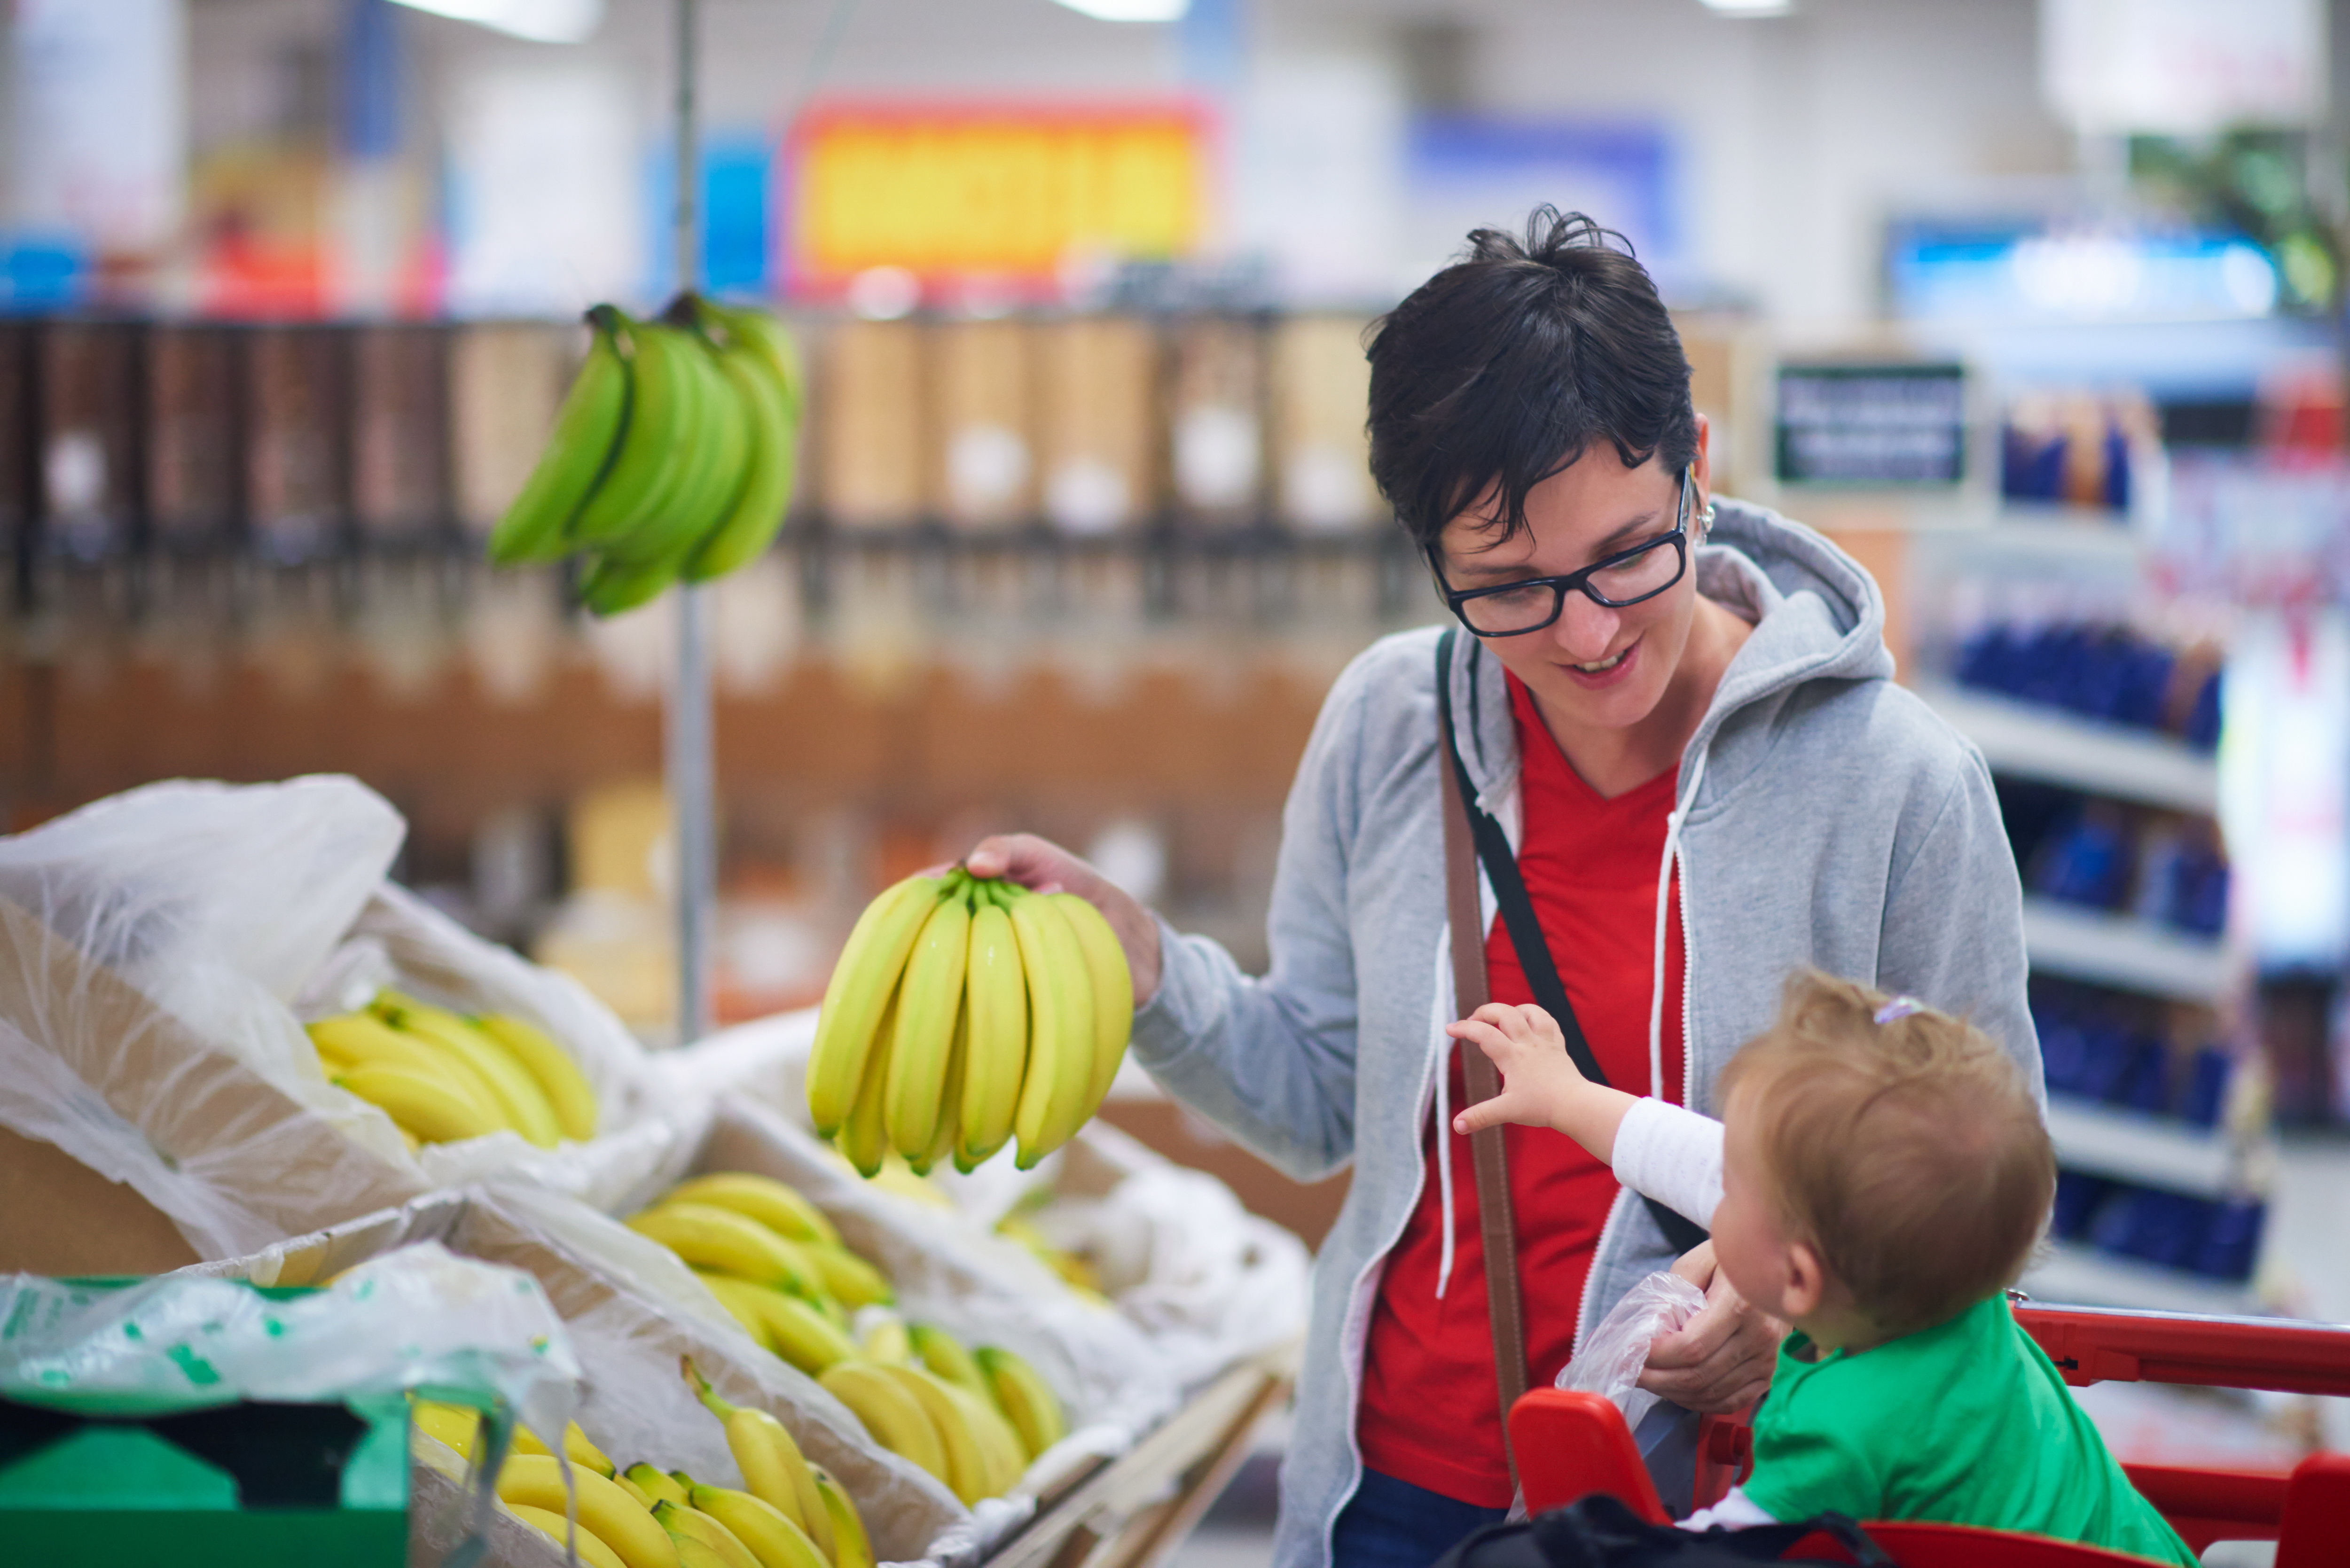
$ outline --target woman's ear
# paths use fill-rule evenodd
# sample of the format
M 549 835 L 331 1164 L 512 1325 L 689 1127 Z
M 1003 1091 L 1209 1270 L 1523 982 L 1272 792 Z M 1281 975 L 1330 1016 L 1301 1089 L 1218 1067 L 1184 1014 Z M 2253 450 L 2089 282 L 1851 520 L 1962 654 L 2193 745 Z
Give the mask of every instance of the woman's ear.
M 1813 1315 L 1824 1303 L 1828 1290 L 1828 1276 L 1815 1250 L 1806 1241 L 1794 1241 L 1788 1245 L 1785 1262 L 1785 1282 L 1781 1303 L 1783 1315 L 1790 1319 L 1801 1319 Z

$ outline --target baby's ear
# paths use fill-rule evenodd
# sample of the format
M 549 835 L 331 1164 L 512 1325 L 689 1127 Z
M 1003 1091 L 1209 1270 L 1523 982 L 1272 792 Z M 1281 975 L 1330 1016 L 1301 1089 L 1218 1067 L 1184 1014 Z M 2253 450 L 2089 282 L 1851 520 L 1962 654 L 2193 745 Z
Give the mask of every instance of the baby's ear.
M 1788 1242 L 1786 1260 L 1786 1286 L 1779 1314 L 1791 1319 L 1799 1319 L 1815 1313 L 1826 1298 L 1830 1278 L 1815 1249 L 1807 1241 Z

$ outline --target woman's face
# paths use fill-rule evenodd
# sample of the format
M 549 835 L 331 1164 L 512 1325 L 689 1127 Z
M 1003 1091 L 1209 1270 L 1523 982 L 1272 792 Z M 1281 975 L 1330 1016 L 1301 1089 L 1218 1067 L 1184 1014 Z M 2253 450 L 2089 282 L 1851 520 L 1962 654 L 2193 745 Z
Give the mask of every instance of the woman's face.
M 1673 529 L 1679 507 L 1681 476 L 1655 457 L 1635 469 L 1625 466 L 1610 441 L 1596 441 L 1574 462 L 1534 486 L 1525 500 L 1526 529 L 1497 545 L 1487 523 L 1491 502 L 1468 510 L 1447 524 L 1439 540 L 1445 579 L 1454 590 L 1490 587 L 1526 578 L 1566 575 Z M 1665 592 L 1626 608 L 1606 608 L 1578 591 L 1567 594 L 1558 620 L 1537 632 L 1484 639 L 1487 649 L 1535 695 L 1551 722 L 1606 730 L 1638 725 L 1656 709 L 1679 669 L 1696 611 L 1696 573 L 1692 568 Z M 1703 419 L 1700 415 L 1690 524 L 1691 550 L 1711 489 Z

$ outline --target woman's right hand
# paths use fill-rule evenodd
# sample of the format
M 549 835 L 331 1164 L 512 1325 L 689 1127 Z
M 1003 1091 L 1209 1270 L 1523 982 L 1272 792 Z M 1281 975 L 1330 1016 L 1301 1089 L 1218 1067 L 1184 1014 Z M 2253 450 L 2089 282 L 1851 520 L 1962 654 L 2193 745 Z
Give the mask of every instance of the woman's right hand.
M 1080 896 L 1101 911 L 1124 949 L 1132 977 L 1135 1003 L 1139 1010 L 1155 995 L 1161 976 L 1159 924 L 1142 905 L 1080 857 L 1045 838 L 1027 833 L 984 837 L 966 857 L 962 864 L 972 875 L 984 878 L 1005 878 L 1039 892 L 1066 891 Z

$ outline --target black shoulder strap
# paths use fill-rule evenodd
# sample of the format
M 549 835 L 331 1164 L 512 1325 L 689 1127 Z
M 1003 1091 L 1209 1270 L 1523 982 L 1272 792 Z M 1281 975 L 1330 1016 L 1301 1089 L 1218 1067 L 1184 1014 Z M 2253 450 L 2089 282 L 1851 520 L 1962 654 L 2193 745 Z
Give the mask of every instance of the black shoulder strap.
M 1454 772 L 1479 857 L 1534 998 L 1558 1023 L 1570 1055 L 1585 1078 L 1606 1086 L 1609 1082 L 1590 1047 L 1569 1001 L 1503 828 L 1491 815 L 1481 808 L 1458 747 L 1450 696 L 1450 675 L 1456 628 L 1448 628 L 1440 639 L 1437 668 L 1437 696 L 1441 731 L 1450 764 Z M 1677 1253 L 1688 1251 L 1707 1239 L 1709 1232 L 1678 1211 L 1643 1196 L 1653 1218 Z

